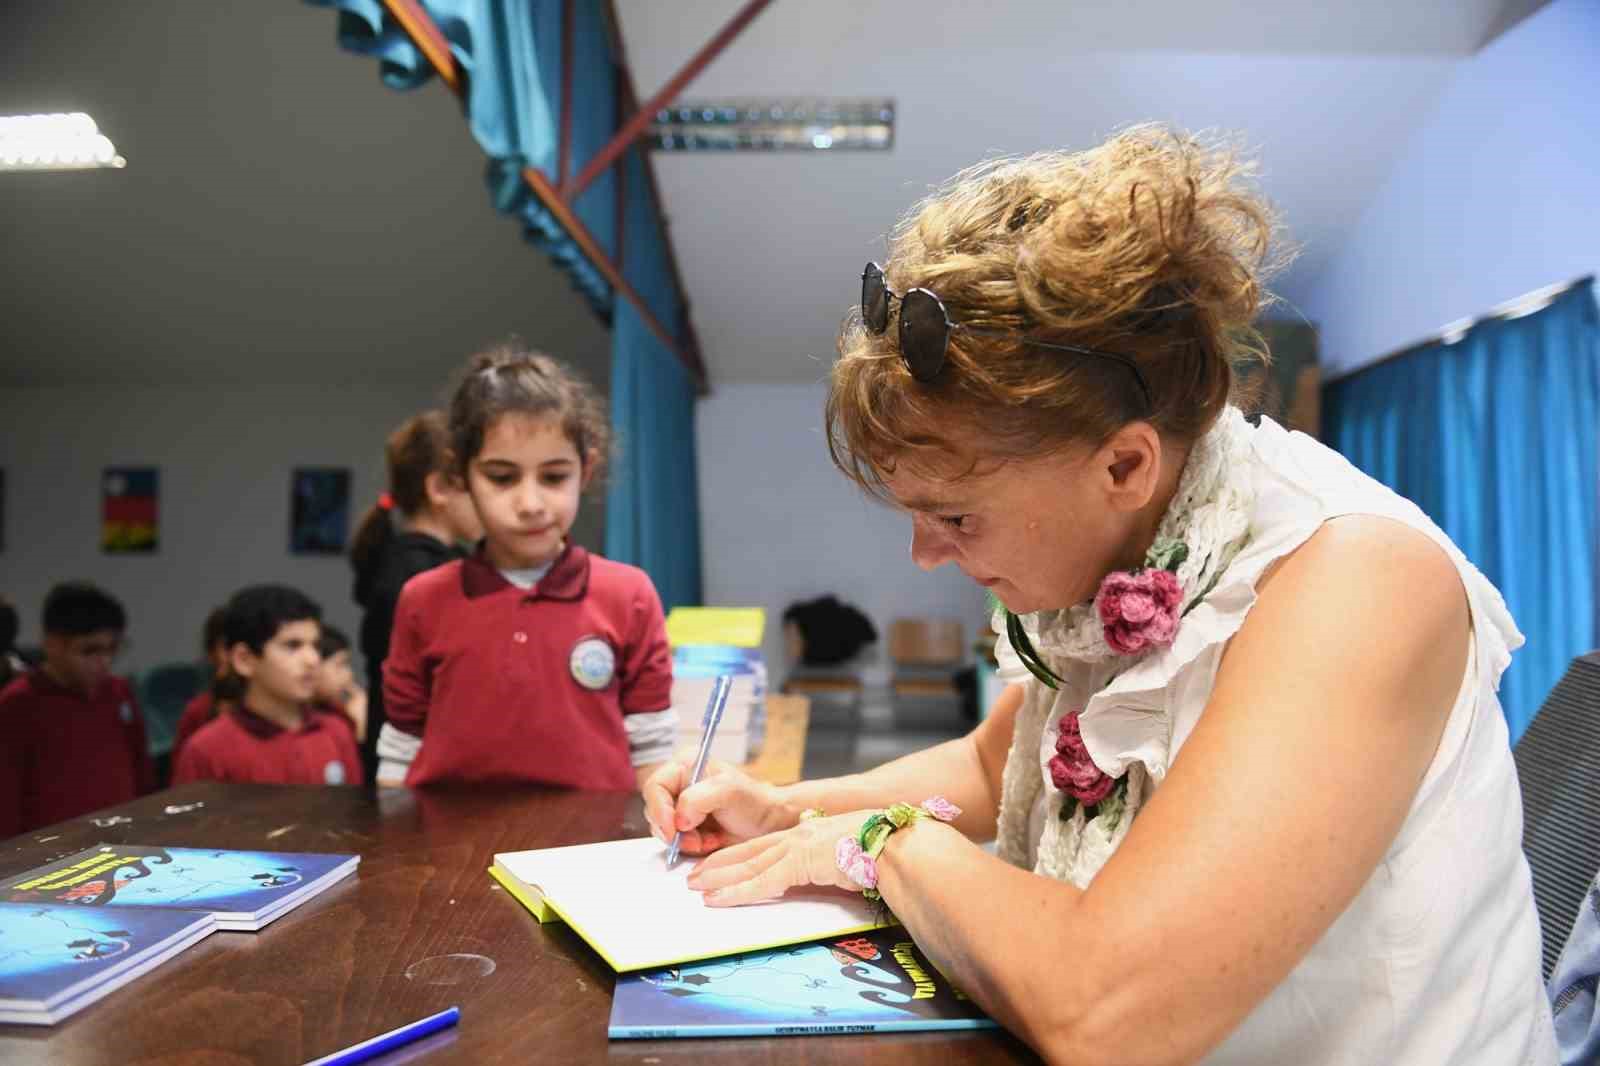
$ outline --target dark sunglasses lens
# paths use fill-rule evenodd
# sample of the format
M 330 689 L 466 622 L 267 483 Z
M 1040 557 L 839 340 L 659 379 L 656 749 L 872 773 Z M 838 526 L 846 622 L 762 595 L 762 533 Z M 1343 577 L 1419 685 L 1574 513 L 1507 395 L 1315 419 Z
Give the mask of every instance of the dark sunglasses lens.
M 882 334 L 887 328 L 889 312 L 889 298 L 883 274 L 876 264 L 868 264 L 862 275 L 861 308 L 864 325 L 872 334 Z
M 902 298 L 899 328 L 899 342 L 902 355 L 912 375 L 917 381 L 926 383 L 935 379 L 943 368 L 948 332 L 948 323 L 943 306 L 934 294 L 922 289 L 914 289 Z

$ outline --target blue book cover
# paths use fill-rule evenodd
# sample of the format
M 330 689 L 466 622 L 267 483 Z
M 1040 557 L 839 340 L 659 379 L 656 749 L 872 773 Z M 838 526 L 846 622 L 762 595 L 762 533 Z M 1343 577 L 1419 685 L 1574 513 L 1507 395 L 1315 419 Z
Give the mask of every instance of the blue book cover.
M 145 907 L 199 910 L 212 914 L 221 929 L 255 930 L 352 872 L 360 859 L 355 855 L 270 852 L 249 850 L 108 844 L 96 846 L 0 881 L 0 901 L 12 903 L 55 904 L 83 907 Z
M 929 963 L 904 928 L 892 926 L 804 944 L 687 964 L 660 971 L 618 975 L 608 1035 L 613 1039 L 760 1035 L 822 1035 L 915 1030 L 992 1028 L 996 1024 L 956 989 Z
M 199 911 L 125 908 L 90 908 L 61 904 L 0 904 L 0 1021 L 29 1024 L 52 1024 L 177 953 L 212 932 L 217 926 L 209 914 Z

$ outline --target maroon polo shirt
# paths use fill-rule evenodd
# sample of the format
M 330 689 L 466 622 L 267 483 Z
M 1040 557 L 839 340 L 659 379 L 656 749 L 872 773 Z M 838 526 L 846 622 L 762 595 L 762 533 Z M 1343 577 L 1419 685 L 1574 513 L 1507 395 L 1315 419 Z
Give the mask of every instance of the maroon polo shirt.
M 147 751 L 143 719 L 130 685 L 122 678 L 108 677 L 88 696 L 61 686 L 40 669 L 16 678 L 0 692 L 0 839 L 128 801 L 154 788 L 154 770 Z
M 193 697 L 186 705 L 176 725 L 172 750 L 175 758 L 192 736 L 213 719 L 215 702 L 213 693 L 208 689 Z
M 288 731 L 242 706 L 231 708 L 200 728 L 179 751 L 173 777 L 174 784 L 205 780 L 250 783 L 317 785 L 360 785 L 364 781 L 362 765 L 349 720 L 342 714 L 319 705 L 308 706 L 301 729 Z
M 517 589 L 480 555 L 446 564 L 412 578 L 401 592 L 384 675 L 384 700 L 390 723 L 424 741 L 405 779 L 410 787 L 445 781 L 542 783 L 592 789 L 631 790 L 636 785 L 623 718 L 627 714 L 662 711 L 671 705 L 671 660 L 660 599 L 644 571 L 569 546 L 532 590 Z

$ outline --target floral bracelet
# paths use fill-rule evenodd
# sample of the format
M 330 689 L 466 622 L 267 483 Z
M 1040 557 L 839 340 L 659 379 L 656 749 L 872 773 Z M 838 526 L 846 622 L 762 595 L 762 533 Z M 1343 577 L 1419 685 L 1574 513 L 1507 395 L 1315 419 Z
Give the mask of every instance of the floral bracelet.
M 852 882 L 862 888 L 864 896 L 870 900 L 879 901 L 877 861 L 891 833 L 920 820 L 929 818 L 948 823 L 960 817 L 961 809 L 940 795 L 925 799 L 919 807 L 900 802 L 869 816 L 855 835 L 842 837 L 835 848 L 836 867 Z

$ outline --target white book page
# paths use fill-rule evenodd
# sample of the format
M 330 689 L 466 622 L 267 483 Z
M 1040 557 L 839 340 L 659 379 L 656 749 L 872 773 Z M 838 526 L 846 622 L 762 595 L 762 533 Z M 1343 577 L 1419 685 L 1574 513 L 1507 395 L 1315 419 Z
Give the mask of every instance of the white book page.
M 651 837 L 495 855 L 498 864 L 518 879 L 539 889 L 575 930 L 620 972 L 817 939 L 878 926 L 878 907 L 858 893 L 819 887 L 792 889 L 779 900 L 739 907 L 706 907 L 701 894 L 687 887 L 686 878 L 698 860 L 686 856 L 670 871 L 665 865 L 667 846 Z

